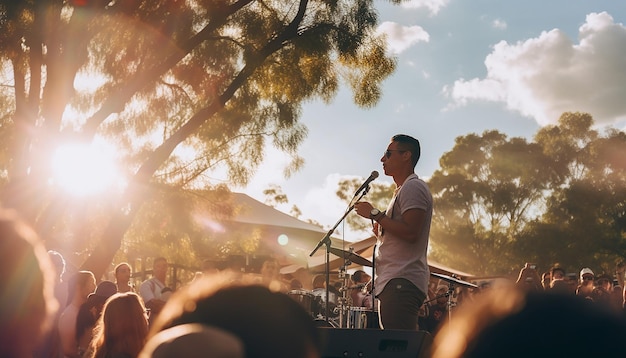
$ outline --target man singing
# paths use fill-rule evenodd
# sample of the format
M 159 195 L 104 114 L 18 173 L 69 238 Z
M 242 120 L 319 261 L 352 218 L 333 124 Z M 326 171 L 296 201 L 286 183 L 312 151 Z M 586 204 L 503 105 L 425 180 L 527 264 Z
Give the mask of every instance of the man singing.
M 374 221 L 374 234 L 378 239 L 376 257 L 374 294 L 379 300 L 379 314 L 381 327 L 385 329 L 404 329 L 413 330 L 418 329 L 417 325 L 418 311 L 426 297 L 430 274 L 427 262 L 427 251 L 433 206 L 433 199 L 427 184 L 415 174 L 414 169 L 420 157 L 421 152 L 419 140 L 407 135 L 400 134 L 393 136 L 381 160 L 385 174 L 392 177 L 396 185 L 394 195 L 385 212 L 375 208 L 368 202 L 357 202 L 354 207 L 357 214 Z

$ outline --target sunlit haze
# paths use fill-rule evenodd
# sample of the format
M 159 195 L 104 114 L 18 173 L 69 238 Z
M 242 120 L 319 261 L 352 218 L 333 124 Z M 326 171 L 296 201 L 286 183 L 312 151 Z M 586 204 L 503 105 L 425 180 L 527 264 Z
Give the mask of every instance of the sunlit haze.
M 350 91 L 343 87 L 331 104 L 313 100 L 303 107 L 301 120 L 308 128 L 308 135 L 298 151 L 305 161 L 303 169 L 289 178 L 282 178 L 283 157 L 271 151 L 248 188 L 232 188 L 264 201 L 262 191 L 272 184 L 281 187 L 290 202 L 278 208 L 288 214 L 294 204 L 301 210 L 303 220 L 312 219 L 329 228 L 342 216 L 348 204 L 340 201 L 335 194 L 340 179 L 360 177 L 364 180 L 374 169 L 382 173 L 375 183 L 392 182 L 381 170 L 380 156 L 394 134 L 403 133 L 415 136 L 422 143 L 422 156 L 415 171 L 420 177 L 428 177 L 439 168 L 440 157 L 453 148 L 457 137 L 496 129 L 510 137 L 522 137 L 530 140 L 542 126 L 556 124 L 561 113 L 581 111 L 591 113 L 598 128 L 626 128 L 626 31 L 626 2 L 606 0 L 572 2 L 567 0 L 510 2 L 504 1 L 414 0 L 403 2 L 401 6 L 382 1 L 374 2 L 379 14 L 379 33 L 385 33 L 389 51 L 398 59 L 395 73 L 384 82 L 381 99 L 373 108 L 363 109 L 355 105 Z M 354 241 L 367 238 L 368 232 L 346 238 Z
M 124 178 L 121 177 L 115 163 L 115 153 L 114 148 L 100 141 L 93 144 L 79 144 L 75 143 L 63 145 L 56 150 L 52 160 L 53 177 L 52 182 L 60 187 L 68 193 L 75 196 L 86 196 L 98 194 L 103 192 L 121 188 L 124 184 Z

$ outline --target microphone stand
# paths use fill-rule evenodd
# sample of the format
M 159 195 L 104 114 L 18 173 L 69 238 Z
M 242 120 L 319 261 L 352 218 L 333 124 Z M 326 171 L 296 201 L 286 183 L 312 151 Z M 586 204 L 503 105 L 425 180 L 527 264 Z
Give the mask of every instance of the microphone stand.
M 375 324 L 380 329 L 380 319 L 376 320 L 376 297 L 375 292 L 376 284 L 375 286 L 376 270 L 376 253 L 377 243 L 373 246 L 372 257 L 372 264 L 371 293 L 371 297 L 372 303 L 370 316 L 367 325 L 369 327 L 374 327 Z
M 376 301 L 375 292 L 375 281 L 376 271 L 375 273 L 376 265 L 375 260 L 377 244 L 375 244 L 373 248 L 372 255 L 372 278 L 371 282 L 372 282 L 371 288 L 372 302 L 372 316 L 374 316 L 375 308 L 375 299 Z
M 455 304 L 452 300 L 455 289 L 455 284 L 449 281 L 448 285 L 448 289 L 445 294 L 438 295 L 433 298 L 422 303 L 422 305 L 425 305 L 440 298 L 445 297 L 447 298 L 446 307 L 447 305 L 448 313 L 448 320 L 450 320 L 452 316 L 452 309 L 455 305 Z
M 369 184 L 363 191 L 360 197 L 356 200 L 355 199 L 358 194 L 358 190 L 353 198 L 348 208 L 343 215 L 335 224 L 318 243 L 309 256 L 312 257 L 323 244 L 326 248 L 325 257 L 325 320 L 327 323 L 329 319 L 329 305 L 330 307 L 329 298 L 330 274 L 330 259 L 329 261 L 331 242 L 332 244 L 330 237 L 339 225 L 347 216 L 354 208 L 354 203 L 358 202 L 362 197 L 366 195 L 369 190 Z M 345 256 L 344 259 L 345 262 Z

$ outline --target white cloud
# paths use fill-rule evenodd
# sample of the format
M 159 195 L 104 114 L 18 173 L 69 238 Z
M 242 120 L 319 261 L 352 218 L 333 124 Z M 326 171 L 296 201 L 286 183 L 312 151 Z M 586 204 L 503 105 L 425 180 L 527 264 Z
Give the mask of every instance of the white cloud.
M 454 107 L 467 105 L 469 101 L 476 100 L 499 101 L 505 101 L 506 99 L 505 95 L 506 89 L 499 80 L 488 79 L 480 80 L 476 78 L 467 81 L 463 79 L 458 80 L 451 86 L 445 86 L 442 92 L 455 99 L 455 104 L 449 107 Z
M 481 100 L 505 103 L 508 108 L 535 119 L 541 125 L 555 123 L 564 111 L 583 111 L 592 114 L 597 124 L 613 124 L 626 120 L 626 74 L 626 27 L 620 23 L 615 23 L 607 12 L 587 14 L 586 21 L 579 29 L 578 44 L 574 43 L 566 34 L 558 29 L 544 32 L 538 37 L 512 44 L 502 41 L 494 46 L 492 53 L 484 60 L 488 75 L 483 79 L 476 78 L 468 80 L 458 79 L 453 85 L 445 86 L 443 92 L 453 100 L 452 106 L 459 106 L 475 100 Z
M 435 15 L 444 7 L 449 3 L 449 0 L 411 0 L 407 1 L 403 1 L 401 4 L 402 7 L 412 9 L 427 8 L 430 12 L 430 16 Z
M 377 34 L 386 36 L 386 39 L 389 51 L 394 54 L 398 54 L 404 51 L 412 45 L 421 41 L 425 42 L 429 42 L 430 36 L 421 26 L 403 26 L 394 22 L 382 22 L 377 29 Z
M 503 30 L 507 28 L 507 24 L 504 20 L 498 19 L 496 19 L 492 21 L 492 26 L 497 29 L 501 29 Z

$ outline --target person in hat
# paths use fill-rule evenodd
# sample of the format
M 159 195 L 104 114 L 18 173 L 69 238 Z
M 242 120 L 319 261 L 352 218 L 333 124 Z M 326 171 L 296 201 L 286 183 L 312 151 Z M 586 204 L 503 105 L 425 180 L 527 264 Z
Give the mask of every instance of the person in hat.
M 590 268 L 586 267 L 580 271 L 580 283 L 577 288 L 576 295 L 581 296 L 586 298 L 590 298 L 592 292 L 594 287 L 595 276 L 593 271 Z
M 101 314 L 104 305 L 108 298 L 117 293 L 117 288 L 116 284 L 110 281 L 101 281 L 98 285 L 94 293 L 89 294 L 86 302 L 80 306 L 76 322 L 76 338 L 78 345 L 78 352 L 79 356 L 83 356 L 91 341 L 93 336 L 93 329 L 97 321 Z

